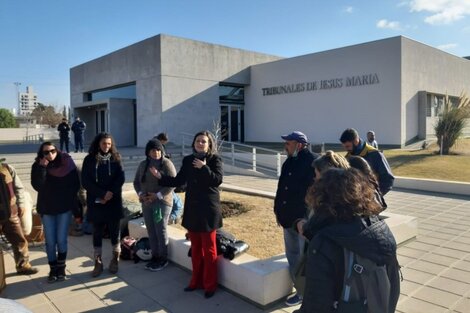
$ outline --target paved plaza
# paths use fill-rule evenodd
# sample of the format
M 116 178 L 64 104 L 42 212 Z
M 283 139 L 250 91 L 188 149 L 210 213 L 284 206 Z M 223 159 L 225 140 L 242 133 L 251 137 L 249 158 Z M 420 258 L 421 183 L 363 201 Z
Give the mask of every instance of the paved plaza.
M 262 310 L 222 288 L 210 299 L 205 299 L 202 292 L 184 293 L 183 289 L 189 281 L 190 273 L 173 264 L 162 271 L 154 273 L 144 270 L 144 263 L 120 262 L 120 270 L 117 277 L 106 273 L 98 278 L 91 278 L 90 273 L 93 266 L 92 258 L 91 235 L 82 237 L 69 237 L 69 253 L 67 267 L 69 277 L 65 282 L 50 284 L 46 282 L 48 271 L 46 256 L 43 247 L 35 247 L 31 249 L 32 264 L 40 268 L 39 274 L 30 277 L 12 275 L 15 271 L 11 251 L 5 254 L 7 278 L 7 287 L 1 296 L 17 300 L 34 312 L 217 312 L 291 312 L 297 307 L 289 308 L 280 302 L 266 310 Z M 408 313 L 451 312 L 470 312 L 470 197 L 465 197 L 398 190 L 393 190 L 386 197 L 390 212 L 415 216 L 419 219 L 418 238 L 401 246 L 398 251 L 403 274 L 402 291 L 397 312 Z M 233 175 L 227 174 L 224 178 L 224 186 L 239 186 L 254 191 L 258 190 L 265 193 L 271 194 L 275 191 L 277 180 L 268 178 L 258 178 L 247 176 Z M 110 255 L 104 260 L 106 265 L 109 261 Z M 128 182 L 125 189 L 131 188 Z

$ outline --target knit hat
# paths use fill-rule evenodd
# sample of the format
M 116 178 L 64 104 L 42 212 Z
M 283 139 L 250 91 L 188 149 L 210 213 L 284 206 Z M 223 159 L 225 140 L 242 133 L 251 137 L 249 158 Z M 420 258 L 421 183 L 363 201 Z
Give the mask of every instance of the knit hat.
M 150 152 L 150 150 L 155 149 L 160 150 L 158 151 L 163 151 L 163 146 L 161 142 L 159 140 L 155 139 L 150 139 L 146 145 L 145 151 L 145 155 L 148 156 Z

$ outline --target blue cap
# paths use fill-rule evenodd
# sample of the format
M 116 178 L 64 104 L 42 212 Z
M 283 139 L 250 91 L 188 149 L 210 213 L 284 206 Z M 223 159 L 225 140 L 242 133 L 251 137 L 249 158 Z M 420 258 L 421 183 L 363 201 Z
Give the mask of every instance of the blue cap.
M 290 134 L 281 136 L 282 139 L 288 141 L 296 141 L 303 144 L 307 144 L 308 142 L 307 136 L 303 133 L 299 131 L 295 131 Z

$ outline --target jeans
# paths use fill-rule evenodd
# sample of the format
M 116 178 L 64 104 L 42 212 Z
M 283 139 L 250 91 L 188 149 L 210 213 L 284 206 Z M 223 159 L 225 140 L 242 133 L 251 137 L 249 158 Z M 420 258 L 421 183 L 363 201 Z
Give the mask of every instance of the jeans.
M 84 149 L 83 146 L 84 139 L 84 135 L 83 133 L 81 134 L 76 134 L 74 135 L 75 145 L 75 152 L 81 151 L 82 153 Z
M 67 212 L 55 215 L 51 215 L 45 214 L 42 215 L 42 221 L 44 228 L 46 244 L 46 251 L 49 262 L 57 261 L 57 253 L 67 253 L 67 239 L 71 216 L 71 211 L 67 211 Z
M 295 271 L 298 263 L 301 259 L 304 249 L 305 239 L 297 233 L 294 229 L 288 228 L 283 228 L 284 234 L 285 252 L 288 262 L 289 266 L 289 270 L 292 280 L 295 281 Z
M 93 222 L 93 243 L 95 256 L 101 255 L 102 251 L 102 242 L 105 225 L 107 225 L 112 246 L 113 252 L 120 252 L 120 219 L 116 220 L 110 220 L 105 223 L 99 223 Z
M 155 208 L 155 204 L 151 205 L 146 205 L 142 209 L 145 223 L 151 247 L 152 255 L 155 258 L 159 257 L 163 259 L 166 259 L 168 255 L 168 241 L 167 227 L 170 213 L 172 208 L 170 206 L 159 204 L 161 210 L 162 216 L 162 220 L 157 223 L 154 222 L 153 212 Z
M 170 218 L 173 220 L 175 220 L 181 216 L 183 212 L 183 206 L 182 201 L 179 195 L 174 192 L 172 192 L 173 200 L 173 206 L 171 211 Z

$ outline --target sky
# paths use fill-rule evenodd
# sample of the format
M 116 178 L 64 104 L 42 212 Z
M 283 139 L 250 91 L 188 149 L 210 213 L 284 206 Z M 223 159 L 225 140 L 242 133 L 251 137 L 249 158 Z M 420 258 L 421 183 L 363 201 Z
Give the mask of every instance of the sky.
M 461 57 L 470 55 L 470 0 L 358 0 L 354 1 L 332 0 L 327 1 L 303 0 L 140 0 L 0 0 L 0 108 L 17 108 L 17 81 L 19 91 L 24 92 L 27 86 L 32 86 L 38 97 L 39 102 L 57 107 L 70 106 L 69 69 L 160 33 L 285 57 L 291 57 L 402 35 Z

